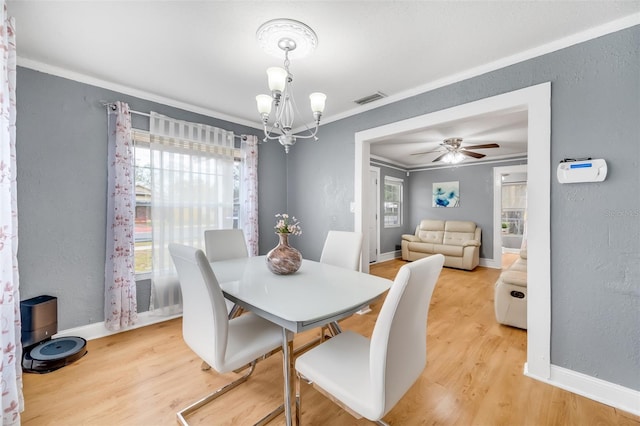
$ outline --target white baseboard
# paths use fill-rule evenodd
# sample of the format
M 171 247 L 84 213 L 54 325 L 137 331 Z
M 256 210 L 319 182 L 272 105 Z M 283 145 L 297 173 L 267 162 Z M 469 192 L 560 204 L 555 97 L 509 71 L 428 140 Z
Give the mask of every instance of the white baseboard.
M 527 364 L 525 364 L 524 371 L 525 375 L 532 378 L 585 397 L 621 410 L 637 416 L 640 415 L 640 391 L 635 390 L 561 367 L 551 365 L 549 378 L 540 377 L 529 374 Z
M 499 269 L 502 267 L 493 259 L 480 258 L 479 261 L 479 266 L 487 267 L 490 268 Z
M 378 258 L 375 262 L 370 262 L 373 264 L 391 260 L 402 257 L 402 251 L 393 251 L 391 252 L 381 253 Z M 492 268 L 496 269 L 500 269 L 501 267 L 495 260 L 491 259 L 479 258 L 479 264 L 480 266 Z
M 376 261 L 370 263 L 378 263 L 391 260 L 398 258 L 402 258 L 400 257 L 402 256 L 401 251 L 393 251 L 391 252 L 381 253 L 378 257 Z
M 81 337 L 87 340 L 95 339 L 127 331 L 154 324 L 180 317 L 183 314 L 176 314 L 163 316 L 147 311 L 138 314 L 138 321 L 133 325 L 125 329 L 114 331 L 108 330 L 105 326 L 104 322 L 94 323 L 61 331 L 54 335 L 53 338 L 70 336 Z

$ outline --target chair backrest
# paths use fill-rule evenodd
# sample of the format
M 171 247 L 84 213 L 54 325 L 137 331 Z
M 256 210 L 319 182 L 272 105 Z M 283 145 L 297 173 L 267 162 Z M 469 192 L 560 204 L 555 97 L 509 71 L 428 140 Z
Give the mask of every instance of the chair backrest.
M 182 327 L 183 337 L 188 346 L 200 357 L 213 362 L 212 367 L 219 371 L 224 362 L 228 335 L 228 326 L 227 309 L 224 296 L 207 258 L 202 250 L 173 243 L 169 245 L 169 250 L 175 265 L 179 278 L 183 301 L 183 308 Z
M 382 402 L 380 419 L 394 406 L 418 378 L 426 366 L 427 352 L 426 348 L 427 318 L 431 296 L 444 262 L 444 255 L 438 254 L 412 262 L 401 267 L 385 299 L 372 333 L 370 359 L 370 372 L 373 392 Z
M 338 231 L 330 230 L 327 235 L 319 262 L 354 270 L 358 270 L 360 261 L 362 242 L 362 233 L 358 232 Z
M 206 255 L 210 262 L 246 257 L 248 257 L 248 252 L 243 232 L 241 229 L 221 229 L 217 230 L 205 230 L 204 234 Z

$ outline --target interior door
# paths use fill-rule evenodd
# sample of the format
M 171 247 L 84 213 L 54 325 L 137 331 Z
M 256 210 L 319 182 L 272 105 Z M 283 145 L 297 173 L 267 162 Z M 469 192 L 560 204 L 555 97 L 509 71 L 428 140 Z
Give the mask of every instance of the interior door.
M 370 185 L 369 187 L 371 192 L 369 198 L 369 231 L 369 262 L 372 263 L 377 261 L 378 248 L 379 214 L 380 209 L 379 204 L 379 193 L 380 195 L 379 183 L 380 169 L 375 167 L 370 167 Z

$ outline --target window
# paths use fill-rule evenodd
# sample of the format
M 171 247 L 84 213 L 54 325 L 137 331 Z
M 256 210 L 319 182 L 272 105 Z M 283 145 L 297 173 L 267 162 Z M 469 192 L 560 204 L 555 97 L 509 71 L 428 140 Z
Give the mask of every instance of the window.
M 135 259 L 135 271 L 138 278 L 144 278 L 152 272 L 152 262 L 153 232 L 151 219 L 153 214 L 151 206 L 152 194 L 152 178 L 153 172 L 151 164 L 151 151 L 149 147 L 149 134 L 139 130 L 133 130 L 134 148 L 134 158 L 135 200 L 136 206 L 134 235 L 135 241 L 134 251 Z M 234 229 L 238 227 L 240 172 L 240 162 L 238 153 L 234 162 L 233 171 L 233 215 L 232 221 Z
M 522 236 L 524 231 L 524 222 L 526 207 L 526 197 L 527 187 L 526 183 L 503 183 L 502 188 L 502 212 L 501 216 L 502 226 L 502 233 Z
M 384 178 L 384 227 L 386 228 L 402 226 L 402 215 L 403 207 L 402 209 L 403 197 L 403 181 L 404 180 L 388 176 Z

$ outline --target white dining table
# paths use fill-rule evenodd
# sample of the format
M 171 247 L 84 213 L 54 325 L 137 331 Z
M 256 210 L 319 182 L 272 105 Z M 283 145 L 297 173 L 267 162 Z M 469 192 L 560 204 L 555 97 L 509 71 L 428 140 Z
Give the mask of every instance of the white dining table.
M 292 348 L 291 343 L 293 334 L 326 325 L 347 317 L 364 308 L 390 288 L 392 282 L 387 279 L 343 268 L 304 259 L 299 270 L 291 275 L 278 275 L 271 272 L 267 266 L 265 256 L 259 256 L 214 262 L 210 263 L 226 298 L 243 308 L 281 326 L 283 331 L 283 364 L 285 411 L 286 425 L 292 425 L 292 404 L 295 400 L 292 387 L 293 375 Z

